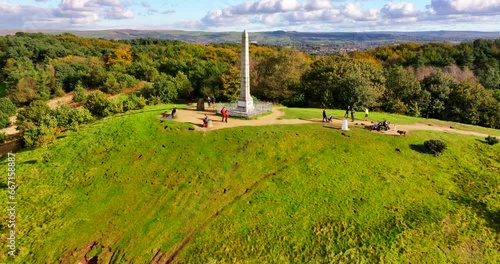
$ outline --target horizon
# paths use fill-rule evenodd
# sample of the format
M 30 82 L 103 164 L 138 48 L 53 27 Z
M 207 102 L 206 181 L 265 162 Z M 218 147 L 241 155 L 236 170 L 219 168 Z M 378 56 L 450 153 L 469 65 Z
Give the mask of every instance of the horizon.
M 294 31 L 299 32 L 413 32 L 440 31 L 461 31 L 500 32 L 500 0 L 485 1 L 481 2 L 464 0 L 430 0 L 422 1 L 410 0 L 397 2 L 377 0 L 373 1 L 317 0 L 261 0 L 253 1 L 231 0 L 221 0 L 200 2 L 193 0 L 172 0 L 168 2 L 161 0 L 142 0 L 136 1 L 122 0 L 0 0 L 0 30 L 10 30 L 27 32 L 51 30 L 60 31 L 145 30 L 169 30 L 215 32 L 241 32 L 244 27 L 250 32 Z

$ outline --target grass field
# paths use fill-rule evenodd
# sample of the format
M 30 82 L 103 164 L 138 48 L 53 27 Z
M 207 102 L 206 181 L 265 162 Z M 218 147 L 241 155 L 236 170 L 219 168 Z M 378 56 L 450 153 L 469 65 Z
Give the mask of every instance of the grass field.
M 105 119 L 74 132 L 67 132 L 51 147 L 19 152 L 16 156 L 18 189 L 17 232 L 18 257 L 8 260 L 3 249 L 0 263 L 75 263 L 86 253 L 87 257 L 98 256 L 100 263 L 148 263 L 155 259 L 167 259 L 183 241 L 187 242 L 173 260 L 181 263 L 234 262 L 267 263 L 271 262 L 366 263 L 386 262 L 391 263 L 498 263 L 500 259 L 500 144 L 492 146 L 483 143 L 481 138 L 432 132 L 414 132 L 408 137 L 394 137 L 354 128 L 345 133 L 319 124 L 228 128 L 205 133 L 191 130 L 191 125 L 158 119 L 158 115 L 173 107 L 162 105 Z M 426 139 L 443 139 L 449 148 L 440 156 L 427 155 L 422 144 Z M 308 113 L 286 110 L 288 116 Z M 9 229 L 2 223 L 3 241 Z M 95 242 L 95 246 L 88 253 L 85 247 Z M 6 197 L 7 187 L 2 185 L 2 196 Z M 7 160 L 3 158 L 0 166 L 7 168 Z

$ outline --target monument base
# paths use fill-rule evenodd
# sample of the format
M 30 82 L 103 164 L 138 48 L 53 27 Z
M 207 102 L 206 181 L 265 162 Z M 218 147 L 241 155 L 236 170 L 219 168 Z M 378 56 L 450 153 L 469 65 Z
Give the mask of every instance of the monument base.
M 347 119 L 344 119 L 342 123 L 341 130 L 349 130 L 348 127 L 348 123 Z
M 254 110 L 253 100 L 238 100 L 237 104 L 238 112 L 242 112 L 249 113 L 253 112 Z

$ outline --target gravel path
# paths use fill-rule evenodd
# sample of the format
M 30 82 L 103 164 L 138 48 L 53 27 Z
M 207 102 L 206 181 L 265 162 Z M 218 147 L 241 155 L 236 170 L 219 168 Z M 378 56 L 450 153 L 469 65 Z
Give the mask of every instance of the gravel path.
M 198 111 L 194 108 L 182 109 L 177 110 L 177 118 L 173 119 L 176 121 L 190 123 L 194 125 L 196 130 L 208 131 L 233 127 L 246 126 L 284 125 L 316 123 L 322 123 L 326 126 L 336 127 L 340 129 L 342 123 L 342 119 L 334 119 L 329 123 L 323 123 L 321 118 L 313 119 L 278 119 L 284 115 L 284 112 L 279 108 L 274 107 L 272 114 L 251 120 L 232 118 L 229 115 L 228 122 L 229 123 L 221 122 L 221 116 L 215 116 L 216 112 L 215 108 L 206 109 L 206 111 Z M 484 137 L 489 136 L 486 134 L 477 132 L 460 130 L 454 129 L 449 127 L 416 123 L 417 124 L 405 125 L 392 124 L 392 129 L 389 131 L 372 131 L 375 133 L 381 133 L 391 135 L 398 135 L 397 130 L 407 131 L 408 135 L 412 131 L 422 130 L 433 131 L 440 131 L 446 133 L 451 133 Z M 372 125 L 370 121 L 356 121 L 354 122 L 349 121 L 349 127 L 355 126 L 358 127 L 370 126 Z M 211 128 L 203 128 L 202 125 L 205 114 L 207 114 L 212 121 L 213 127 Z

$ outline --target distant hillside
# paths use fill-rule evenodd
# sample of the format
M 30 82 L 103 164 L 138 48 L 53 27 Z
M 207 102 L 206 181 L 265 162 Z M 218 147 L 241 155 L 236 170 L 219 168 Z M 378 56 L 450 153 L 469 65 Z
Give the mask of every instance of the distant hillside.
M 364 50 L 373 48 L 384 45 L 411 42 L 426 43 L 431 42 L 458 43 L 482 38 L 487 39 L 493 39 L 500 38 L 500 32 L 456 31 L 433 31 L 411 32 L 315 32 L 273 31 L 271 32 L 251 32 L 250 37 L 251 41 L 258 44 L 286 46 L 294 46 L 305 52 L 317 54 L 331 54 L 356 50 Z M 154 38 L 176 40 L 192 43 L 210 44 L 211 43 L 237 43 L 241 42 L 241 32 L 214 32 L 192 31 L 168 30 L 136 30 L 125 29 L 121 30 L 81 31 L 47 31 L 43 33 L 58 34 L 66 32 L 83 37 L 90 37 L 110 39 L 121 39 Z M 16 31 L 0 31 L 0 35 L 12 34 Z

